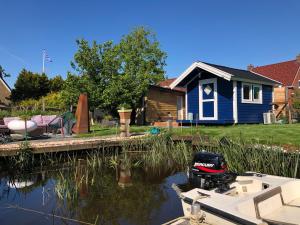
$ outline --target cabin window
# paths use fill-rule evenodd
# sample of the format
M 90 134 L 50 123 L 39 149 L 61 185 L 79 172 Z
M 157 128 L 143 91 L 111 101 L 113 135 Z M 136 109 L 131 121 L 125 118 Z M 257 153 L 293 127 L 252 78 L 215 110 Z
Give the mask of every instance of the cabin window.
M 262 102 L 262 85 L 246 83 L 243 83 L 242 86 L 242 102 L 245 103 L 254 103 L 261 104 Z
M 246 84 L 244 84 L 243 87 L 243 99 L 246 100 L 250 100 L 251 90 L 251 89 L 250 85 Z

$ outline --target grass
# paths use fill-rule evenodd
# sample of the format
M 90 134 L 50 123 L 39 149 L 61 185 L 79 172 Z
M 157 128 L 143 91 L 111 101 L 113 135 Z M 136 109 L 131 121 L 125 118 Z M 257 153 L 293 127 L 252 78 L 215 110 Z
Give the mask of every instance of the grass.
M 119 134 L 119 127 L 102 127 L 98 125 L 95 125 L 91 126 L 91 133 L 85 134 L 81 134 L 76 137 L 86 137 L 103 136 L 107 136 Z M 148 126 L 131 126 L 130 128 L 130 132 L 135 133 L 141 133 L 146 132 L 150 130 L 150 127 Z
M 300 146 L 300 124 L 265 125 L 261 124 L 256 124 L 252 125 L 246 125 L 224 126 L 204 126 L 189 128 L 182 129 L 182 133 L 179 128 L 173 131 L 177 134 L 199 134 L 206 135 L 217 138 L 225 137 L 238 138 L 242 137 L 245 141 L 258 142 L 264 144 L 270 144 L 287 145 Z
M 245 125 L 223 126 L 204 126 L 176 128 L 172 128 L 172 133 L 178 135 L 205 135 L 216 138 L 220 138 L 226 136 L 232 138 L 239 138 L 241 137 L 245 140 L 252 142 L 258 142 L 264 144 L 274 144 L 279 145 L 300 146 L 300 124 L 285 124 L 271 125 L 255 124 L 253 125 Z M 100 136 L 115 135 L 119 133 L 119 128 L 104 128 L 96 125 L 91 128 L 92 133 L 79 135 L 78 137 L 87 137 Z M 150 130 L 151 126 L 130 126 L 130 132 L 135 133 L 146 132 Z

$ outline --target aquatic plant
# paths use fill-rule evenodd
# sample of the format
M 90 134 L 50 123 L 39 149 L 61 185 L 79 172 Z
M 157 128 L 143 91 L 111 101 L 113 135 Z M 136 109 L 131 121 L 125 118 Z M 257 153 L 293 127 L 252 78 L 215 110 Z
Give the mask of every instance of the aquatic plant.
M 19 149 L 16 154 L 16 155 L 11 157 L 9 161 L 10 166 L 21 171 L 25 170 L 29 170 L 33 164 L 34 160 L 33 152 L 32 151 L 32 147 L 31 147 L 29 142 L 28 141 L 24 141 L 19 144 Z
M 225 159 L 227 162 L 230 170 L 238 173 L 242 173 L 246 171 L 253 171 L 267 174 L 290 177 L 300 177 L 299 163 L 300 157 L 299 152 L 285 152 L 280 148 L 278 146 L 264 145 L 257 142 L 251 142 L 253 143 L 246 142 L 241 138 L 232 140 L 220 142 L 220 140 L 211 140 L 210 145 L 203 146 L 201 142 L 197 145 L 198 151 L 204 150 L 223 154 Z

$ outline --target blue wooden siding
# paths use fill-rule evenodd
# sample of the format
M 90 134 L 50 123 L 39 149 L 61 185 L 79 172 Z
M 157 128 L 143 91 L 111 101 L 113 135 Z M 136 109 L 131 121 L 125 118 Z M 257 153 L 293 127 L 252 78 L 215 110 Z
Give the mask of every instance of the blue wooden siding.
M 194 81 L 190 83 L 187 87 L 188 94 L 187 99 L 188 97 L 188 113 L 193 113 L 193 118 L 195 121 L 198 115 L 198 119 L 199 117 L 199 81 L 200 80 L 196 79 Z
M 218 120 L 222 122 L 223 123 L 234 123 L 233 116 L 233 83 L 231 80 L 230 82 L 221 78 L 218 78 Z
M 264 85 L 262 85 L 262 97 L 263 99 L 262 104 L 244 103 L 242 103 L 241 89 L 242 83 L 243 82 L 237 82 L 237 93 L 238 119 L 238 123 L 262 123 L 263 121 L 263 113 L 267 112 L 272 109 L 271 103 L 272 101 L 272 86 Z
M 231 124 L 234 122 L 233 119 L 233 86 L 232 82 L 230 82 L 221 78 L 217 78 L 218 98 L 218 120 L 199 120 L 199 78 L 193 80 L 190 84 L 187 85 L 187 89 L 188 95 L 187 94 L 188 108 L 188 113 L 193 113 L 194 122 L 206 124 L 227 124 L 227 123 Z M 205 79 L 216 78 L 216 76 L 208 73 L 203 73 L 200 80 Z M 213 112 L 206 112 L 209 114 L 213 114 Z M 185 122 L 190 122 L 186 120 Z

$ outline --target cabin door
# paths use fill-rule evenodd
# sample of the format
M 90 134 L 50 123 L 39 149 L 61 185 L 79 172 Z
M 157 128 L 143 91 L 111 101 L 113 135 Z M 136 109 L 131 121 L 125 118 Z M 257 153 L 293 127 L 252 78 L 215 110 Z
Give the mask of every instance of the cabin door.
M 217 80 L 215 77 L 214 79 L 210 79 L 200 80 L 199 83 L 199 119 L 202 120 L 217 120 L 218 118 L 217 97 L 218 99 L 217 84 Z
M 177 119 L 179 120 L 183 120 L 183 97 L 181 96 L 177 96 Z

